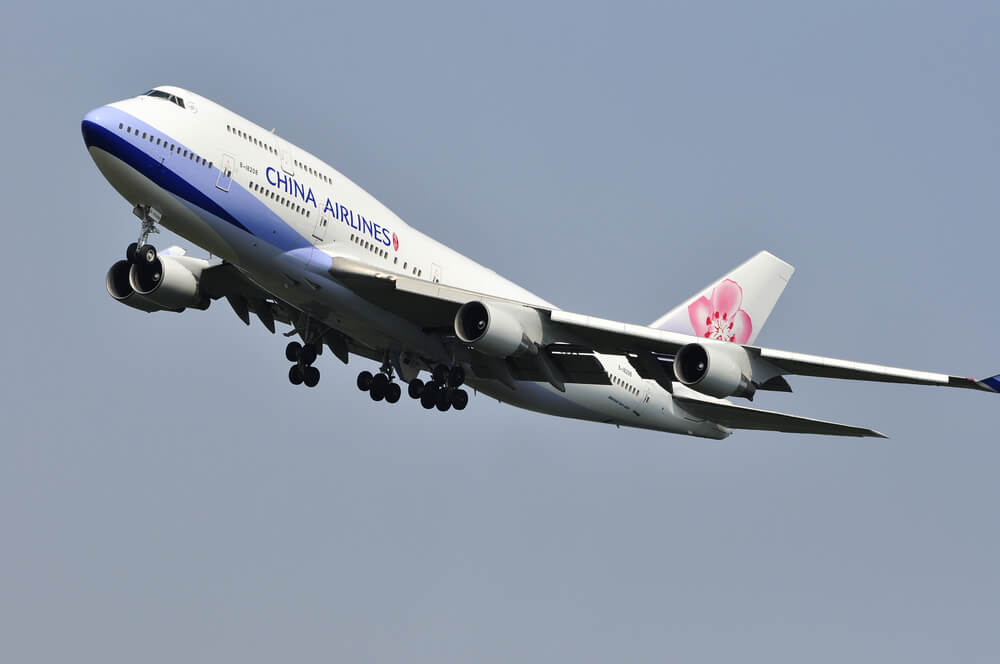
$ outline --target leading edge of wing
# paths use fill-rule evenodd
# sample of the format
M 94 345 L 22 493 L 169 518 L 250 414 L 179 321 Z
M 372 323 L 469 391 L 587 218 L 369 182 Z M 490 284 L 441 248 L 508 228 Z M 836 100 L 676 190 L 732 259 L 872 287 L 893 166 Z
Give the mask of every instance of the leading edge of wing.
M 729 428 L 841 436 L 887 438 L 887 436 L 871 429 L 770 411 L 736 405 L 721 401 L 711 401 L 674 395 L 673 399 L 680 407 L 692 415 L 706 419 Z

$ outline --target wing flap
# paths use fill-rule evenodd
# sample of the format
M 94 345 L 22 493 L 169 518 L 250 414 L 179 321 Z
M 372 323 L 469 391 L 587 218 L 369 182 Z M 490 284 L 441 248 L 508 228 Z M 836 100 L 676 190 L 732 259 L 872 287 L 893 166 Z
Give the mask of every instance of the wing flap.
M 885 435 L 871 429 L 770 411 L 736 405 L 721 401 L 710 401 L 674 395 L 674 400 L 682 409 L 693 415 L 716 423 L 729 428 L 773 431 L 780 432 L 859 437 L 887 438 Z

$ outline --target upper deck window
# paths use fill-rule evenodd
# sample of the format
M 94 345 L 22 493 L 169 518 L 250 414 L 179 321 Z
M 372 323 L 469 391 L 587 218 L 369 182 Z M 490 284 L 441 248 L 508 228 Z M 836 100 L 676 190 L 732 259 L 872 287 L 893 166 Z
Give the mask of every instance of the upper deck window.
M 175 95 L 156 89 L 153 89 L 146 92 L 144 96 L 148 96 L 165 99 L 183 108 L 186 108 L 183 99 Z

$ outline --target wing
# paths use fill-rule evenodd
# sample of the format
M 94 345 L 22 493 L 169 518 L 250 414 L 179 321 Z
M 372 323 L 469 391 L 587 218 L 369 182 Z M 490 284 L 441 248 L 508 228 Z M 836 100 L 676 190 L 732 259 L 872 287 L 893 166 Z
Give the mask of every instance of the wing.
M 575 355 L 572 366 L 562 367 L 566 382 L 607 382 L 607 376 L 594 364 L 578 358 L 594 353 L 626 356 L 643 377 L 654 379 L 669 390 L 673 379 L 670 363 L 677 351 L 686 345 L 706 341 L 689 335 L 575 313 L 524 302 L 518 302 L 377 269 L 345 257 L 334 257 L 330 274 L 364 298 L 417 324 L 429 331 L 438 330 L 445 336 L 453 336 L 455 315 L 461 305 L 474 300 L 504 302 L 535 309 L 544 322 L 545 338 L 541 345 L 551 359 L 559 353 Z M 856 380 L 942 386 L 1000 392 L 1000 375 L 980 380 L 959 376 L 863 363 L 747 345 L 742 347 L 753 370 L 753 380 L 759 389 L 790 390 L 782 375 L 799 375 Z M 485 359 L 478 363 L 484 377 L 495 377 L 504 371 Z
M 720 401 L 713 401 L 684 397 L 675 395 L 673 399 L 679 406 L 692 415 L 717 423 L 728 428 L 762 430 L 795 433 L 861 437 L 887 438 L 885 435 L 871 429 L 747 407 Z

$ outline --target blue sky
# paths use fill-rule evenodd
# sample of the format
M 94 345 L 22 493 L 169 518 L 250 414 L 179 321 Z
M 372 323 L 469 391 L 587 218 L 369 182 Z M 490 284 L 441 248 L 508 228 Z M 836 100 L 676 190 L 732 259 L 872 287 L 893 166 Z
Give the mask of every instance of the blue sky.
M 1000 656 L 996 428 L 1000 399 L 966 391 L 797 379 L 793 395 L 761 395 L 759 406 L 868 426 L 890 434 L 886 442 L 741 432 L 720 443 L 543 417 L 475 397 L 463 413 L 427 413 L 412 402 L 374 404 L 354 387 L 354 375 L 370 363 L 323 360 L 323 382 L 313 391 L 288 386 L 281 338 L 241 324 L 223 302 L 204 312 L 146 315 L 118 305 L 104 293 L 104 273 L 138 231 L 135 218 L 94 167 L 79 136 L 79 119 L 91 108 L 168 82 L 195 90 L 308 148 L 374 194 L 411 224 L 569 310 L 645 324 L 760 249 L 769 249 L 798 269 L 758 342 L 774 347 L 974 376 L 1000 372 L 996 310 L 999 15 L 996 3 L 612 3 L 276 4 L 247 2 L 11 7 L 0 30 L 0 73 L 8 128 L 1 165 L 8 241 L 0 269 L 8 285 L 1 348 L 7 379 L 0 384 L 0 644 L 8 661 L 537 661 L 988 662 Z

